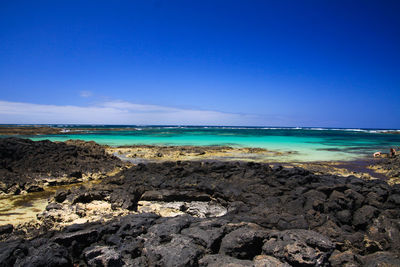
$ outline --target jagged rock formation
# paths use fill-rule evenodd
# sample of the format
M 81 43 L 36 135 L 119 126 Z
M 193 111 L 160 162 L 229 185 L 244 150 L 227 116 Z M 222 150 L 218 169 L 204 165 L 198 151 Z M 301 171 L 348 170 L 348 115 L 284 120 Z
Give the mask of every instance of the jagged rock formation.
M 382 159 L 378 159 L 374 165 L 371 168 L 383 174 L 388 177 L 388 183 L 393 184 L 400 184 L 400 154 L 398 154 L 393 157 L 384 158 Z
M 72 178 L 72 180 L 81 178 L 84 174 L 110 171 L 119 166 L 122 166 L 122 162 L 117 158 L 106 153 L 103 147 L 93 142 L 86 142 L 78 140 L 72 140 L 65 142 L 52 142 L 47 140 L 34 142 L 28 139 L 14 138 L 0 138 L 0 192 L 11 194 L 18 194 L 23 190 L 29 192 L 33 192 L 42 190 L 42 180 L 46 178 L 57 178 L 65 176 Z
M 182 201 L 188 205 L 195 202 L 215 203 L 225 208 L 227 212 L 219 218 L 212 214 L 196 216 L 187 211 L 191 208 L 183 205 L 180 209 L 185 214 L 174 217 L 162 217 L 153 213 L 130 214 L 112 219 L 68 226 L 60 231 L 51 231 L 54 218 L 45 212 L 41 215 L 42 229 L 25 233 L 19 228 L 4 228 L 2 236 L 4 242 L 0 243 L 0 266 L 71 266 L 75 264 L 82 266 L 375 266 L 381 264 L 400 266 L 400 185 L 391 186 L 380 180 L 366 181 L 353 177 L 341 177 L 329 175 L 315 175 L 306 170 L 298 168 L 287 169 L 280 167 L 271 168 L 268 164 L 247 163 L 191 162 L 167 162 L 158 163 L 140 164 L 103 180 L 101 184 L 92 187 L 58 192 L 49 205 L 47 211 L 66 205 L 103 201 L 109 203 L 112 209 L 124 209 L 133 212 L 138 211 L 140 201 L 153 201 L 169 203 Z

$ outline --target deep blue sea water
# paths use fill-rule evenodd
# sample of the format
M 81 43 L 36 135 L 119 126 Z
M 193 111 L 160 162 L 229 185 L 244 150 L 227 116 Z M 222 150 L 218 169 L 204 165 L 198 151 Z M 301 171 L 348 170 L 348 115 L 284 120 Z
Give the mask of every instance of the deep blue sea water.
M 239 147 L 259 147 L 279 151 L 293 151 L 298 152 L 279 160 L 292 161 L 351 160 L 368 157 L 375 151 L 388 152 L 390 147 L 400 147 L 400 134 L 387 134 L 387 130 L 367 129 L 343 129 L 321 128 L 293 128 L 271 127 L 221 127 L 199 126 L 152 126 L 98 125 L 89 126 L 85 125 L 54 125 L 65 130 L 65 134 L 60 135 L 32 136 L 28 137 L 33 140 L 39 140 L 48 139 L 54 141 L 64 141 L 70 139 L 80 139 L 113 146 L 142 144 L 161 145 L 223 145 Z M 89 129 L 77 134 L 68 134 L 72 129 L 83 127 Z M 99 131 L 91 131 L 92 128 L 102 129 Z M 121 128 L 124 130 L 112 130 L 115 128 Z

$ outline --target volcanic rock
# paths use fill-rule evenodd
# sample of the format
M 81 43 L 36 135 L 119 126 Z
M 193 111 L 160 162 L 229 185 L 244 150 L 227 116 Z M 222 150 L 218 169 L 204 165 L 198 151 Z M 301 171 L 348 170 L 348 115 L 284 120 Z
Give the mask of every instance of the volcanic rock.
M 18 188 L 13 186 L 17 185 L 21 188 L 27 182 L 31 182 L 35 179 L 42 179 L 48 177 L 53 177 L 72 176 L 73 179 L 81 178 L 83 173 L 109 172 L 118 166 L 122 166 L 122 162 L 117 158 L 106 153 L 104 148 L 94 142 L 88 142 L 77 140 L 72 140 L 65 142 L 52 142 L 47 140 L 41 141 L 32 141 L 28 139 L 14 138 L 0 138 L 0 182 L 2 182 L 1 190 L 6 193 L 18 194 Z M 36 192 L 42 190 L 38 185 L 27 188 L 28 192 Z
M 35 257 L 46 249 L 55 255 L 55 262 L 82 265 L 171 266 L 285 266 L 360 266 L 364 265 L 379 266 L 379 262 L 397 265 L 400 248 L 400 208 L 398 204 L 400 189 L 399 185 L 389 186 L 386 182 L 377 180 L 367 181 L 352 177 L 344 177 L 329 175 L 317 175 L 299 168 L 271 167 L 267 164 L 235 162 L 167 162 L 139 164 L 107 178 L 96 185 L 60 191 L 51 199 L 46 211 L 39 216 L 40 228 L 36 232 L 26 228 L 15 228 L 12 233 L 2 234 L 0 245 L 0 265 L 11 266 L 16 263 L 35 262 Z M 170 205 L 183 202 L 180 215 L 162 217 L 153 213 L 140 213 L 140 201 Z M 188 210 L 197 203 L 216 203 L 227 211 L 219 217 L 196 216 Z M 69 227 L 65 220 L 71 219 L 64 212 L 71 211 L 78 220 L 87 220 L 95 207 L 102 207 L 106 213 L 99 213 L 97 219 L 86 223 L 75 223 Z M 52 264 L 49 258 L 45 258 L 43 264 Z

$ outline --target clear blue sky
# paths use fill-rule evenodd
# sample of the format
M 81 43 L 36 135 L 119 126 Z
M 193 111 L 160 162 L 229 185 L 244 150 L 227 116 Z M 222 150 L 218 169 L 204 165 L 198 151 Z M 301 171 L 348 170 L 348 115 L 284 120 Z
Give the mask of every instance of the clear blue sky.
M 400 128 L 400 1 L 280 1 L 203 1 L 73 1 L 34 1 L 2 0 L 0 4 L 0 123 L 81 123 L 141 123 L 212 124 Z

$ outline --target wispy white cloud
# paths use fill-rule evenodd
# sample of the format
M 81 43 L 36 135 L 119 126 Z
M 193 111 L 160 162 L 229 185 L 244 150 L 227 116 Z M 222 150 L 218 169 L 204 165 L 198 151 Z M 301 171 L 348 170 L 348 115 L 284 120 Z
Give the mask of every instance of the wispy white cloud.
M 148 105 L 138 104 L 122 101 L 109 101 L 97 105 L 87 106 L 61 105 L 49 105 L 4 101 L 0 101 L 0 123 L 49 124 L 132 124 L 150 125 L 153 124 L 188 125 L 255 125 L 259 118 L 253 115 L 229 113 L 209 110 L 204 110 L 186 109 L 154 105 Z
M 81 97 L 86 98 L 90 97 L 94 94 L 90 91 L 84 90 L 85 91 L 80 91 L 79 94 Z

